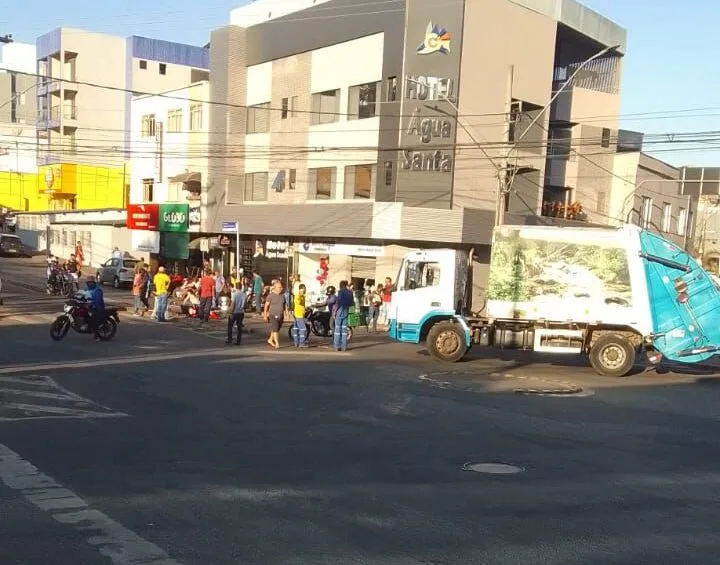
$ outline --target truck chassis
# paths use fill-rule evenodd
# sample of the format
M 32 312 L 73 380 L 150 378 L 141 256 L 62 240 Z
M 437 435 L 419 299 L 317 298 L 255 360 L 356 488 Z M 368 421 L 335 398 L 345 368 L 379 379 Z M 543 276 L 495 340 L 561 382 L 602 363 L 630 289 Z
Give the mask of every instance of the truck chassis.
M 562 323 L 537 320 L 505 319 L 494 319 L 478 317 L 466 318 L 459 315 L 449 319 L 435 321 L 426 331 L 426 346 L 431 356 L 442 361 L 455 362 L 461 360 L 473 345 L 506 348 L 509 336 L 522 350 L 549 353 L 576 354 L 588 354 L 591 365 L 598 374 L 609 377 L 624 377 L 632 370 L 638 354 L 644 347 L 650 360 L 655 362 L 658 356 L 653 351 L 652 345 L 633 329 L 626 326 L 569 322 Z

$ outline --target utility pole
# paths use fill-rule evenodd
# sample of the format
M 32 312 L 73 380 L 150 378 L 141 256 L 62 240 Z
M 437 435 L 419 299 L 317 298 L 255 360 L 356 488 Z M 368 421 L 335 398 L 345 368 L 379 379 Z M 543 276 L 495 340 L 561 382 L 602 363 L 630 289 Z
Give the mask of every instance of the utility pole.
M 505 204 L 508 192 L 508 178 L 509 162 L 511 150 L 510 139 L 510 133 L 513 127 L 512 122 L 515 118 L 512 114 L 513 102 L 514 65 L 510 65 L 508 70 L 505 115 L 507 126 L 507 131 L 506 135 L 508 144 L 508 149 L 505 154 L 502 166 L 498 173 L 498 196 L 496 204 L 495 226 L 504 224 L 504 218 L 506 210 Z

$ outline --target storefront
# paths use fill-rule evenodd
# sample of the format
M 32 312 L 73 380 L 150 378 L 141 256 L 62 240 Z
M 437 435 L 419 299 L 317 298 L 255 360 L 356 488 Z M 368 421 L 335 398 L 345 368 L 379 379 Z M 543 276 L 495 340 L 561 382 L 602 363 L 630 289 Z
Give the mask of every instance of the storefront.
M 173 272 L 185 273 L 188 267 L 189 251 L 189 209 L 188 204 L 180 203 L 165 203 L 161 204 L 129 204 L 127 210 L 127 226 L 131 231 L 132 250 L 150 254 L 150 264 L 153 269 L 159 265 L 163 265 Z

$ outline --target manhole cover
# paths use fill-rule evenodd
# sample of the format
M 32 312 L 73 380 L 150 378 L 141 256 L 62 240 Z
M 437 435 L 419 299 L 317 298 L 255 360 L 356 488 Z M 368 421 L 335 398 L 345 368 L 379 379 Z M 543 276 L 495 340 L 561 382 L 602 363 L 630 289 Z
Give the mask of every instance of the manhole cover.
M 462 468 L 463 470 L 487 474 L 516 474 L 524 471 L 523 467 L 500 463 L 466 463 Z

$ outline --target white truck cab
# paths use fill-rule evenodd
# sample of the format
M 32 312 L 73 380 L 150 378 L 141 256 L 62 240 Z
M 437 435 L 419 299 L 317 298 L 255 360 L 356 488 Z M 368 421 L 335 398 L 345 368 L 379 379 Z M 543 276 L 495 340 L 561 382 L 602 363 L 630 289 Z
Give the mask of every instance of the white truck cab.
M 396 282 L 396 289 L 392 296 L 390 312 L 390 336 L 398 341 L 418 343 L 425 339 L 430 327 L 438 321 L 452 318 L 462 313 L 463 296 L 467 282 L 467 253 L 450 249 L 429 249 L 409 253 L 404 257 Z

